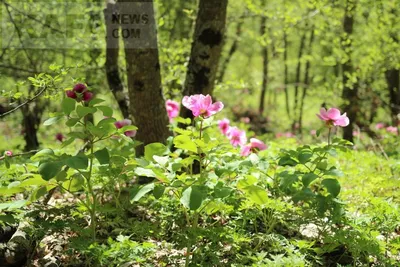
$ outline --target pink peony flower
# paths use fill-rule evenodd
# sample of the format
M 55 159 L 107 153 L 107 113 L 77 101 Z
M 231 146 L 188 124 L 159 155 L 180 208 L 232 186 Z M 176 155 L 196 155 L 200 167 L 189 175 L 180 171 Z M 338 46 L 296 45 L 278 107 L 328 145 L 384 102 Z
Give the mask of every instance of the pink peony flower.
M 385 124 L 381 122 L 379 124 L 378 122 L 375 126 L 375 128 L 379 130 L 379 129 L 383 129 L 385 126 Z
M 296 135 L 290 132 L 286 132 L 285 134 L 284 132 L 284 136 L 288 138 L 294 138 L 295 136 Z
M 335 108 L 330 108 L 327 112 L 325 108 L 321 108 L 320 110 L 320 114 L 316 114 L 321 120 L 325 121 L 327 126 L 329 127 L 333 126 L 337 126 L 346 127 L 349 123 L 349 119 L 345 113 L 341 115 L 339 110 Z
M 85 93 L 84 91 L 82 95 L 82 99 L 84 102 L 88 102 L 93 98 L 94 94 L 93 93 L 89 91 L 85 91 Z
M 7 152 L 6 150 L 4 154 L 6 154 L 4 155 L 9 157 L 13 156 L 13 155 L 12 151 L 7 150 Z
M 166 108 L 170 122 L 172 122 L 173 119 L 179 115 L 180 107 L 179 103 L 175 101 L 171 100 L 167 100 L 166 103 Z
M 132 123 L 132 121 L 128 119 L 123 119 L 125 120 L 116 121 L 114 124 L 117 129 L 119 129 L 125 126 L 131 125 Z M 124 134 L 129 137 L 134 137 L 136 135 L 137 131 L 135 130 L 128 130 L 130 131 L 125 131 Z
M 77 96 L 75 92 L 71 90 L 67 90 L 66 92 L 66 96 L 70 98 L 75 99 L 77 98 Z
M 267 149 L 267 145 L 263 142 L 255 138 L 251 138 L 250 141 L 250 143 L 244 146 L 242 146 L 241 152 L 241 156 L 248 156 L 251 152 L 256 153 L 259 151 L 265 150 Z
M 310 130 L 310 134 L 316 136 L 317 130 L 313 129 L 314 130 Z
M 246 134 L 245 131 L 240 130 L 236 127 L 230 127 L 227 133 L 227 137 L 230 139 L 230 143 L 234 146 L 243 146 L 246 144 L 247 140 Z
M 229 127 L 230 121 L 228 119 L 224 118 L 223 120 L 219 120 L 218 122 L 218 126 L 220 130 L 223 135 L 227 135 L 228 129 L 229 131 L 230 125 Z
M 73 89 L 73 91 L 77 93 L 81 93 L 85 92 L 87 88 L 85 84 L 79 83 L 75 85 Z
M 242 122 L 246 124 L 250 123 L 250 118 L 248 117 L 243 117 L 239 120 Z
M 393 126 L 390 126 L 386 128 L 386 130 L 387 132 L 397 134 L 398 132 L 398 128 Z
M 61 142 L 63 141 L 64 137 L 62 133 L 57 133 L 55 137 L 56 139 L 57 140 Z
M 222 110 L 224 106 L 222 102 L 217 101 L 219 102 L 212 103 L 212 99 L 210 95 L 205 96 L 201 94 L 198 94 L 190 96 L 185 96 L 182 100 L 182 104 L 188 109 L 192 111 L 194 117 L 203 116 L 201 117 L 207 118 L 213 115 Z

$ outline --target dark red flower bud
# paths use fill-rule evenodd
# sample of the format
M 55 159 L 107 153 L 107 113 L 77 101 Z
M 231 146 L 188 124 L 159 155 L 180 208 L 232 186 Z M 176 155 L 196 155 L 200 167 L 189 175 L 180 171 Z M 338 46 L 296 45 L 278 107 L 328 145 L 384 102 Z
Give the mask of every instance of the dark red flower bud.
M 67 97 L 75 99 L 77 98 L 77 96 L 75 92 L 71 90 L 70 90 L 66 91 L 66 93 Z
M 82 100 L 86 102 L 90 101 L 93 97 L 94 96 L 92 92 L 88 91 L 85 91 L 82 96 Z
M 60 141 L 61 143 L 63 141 L 64 137 L 62 133 L 57 133 L 56 136 L 56 140 Z
M 75 85 L 73 89 L 74 92 L 79 93 L 83 93 L 87 89 L 86 85 L 82 84 L 83 83 L 79 83 Z

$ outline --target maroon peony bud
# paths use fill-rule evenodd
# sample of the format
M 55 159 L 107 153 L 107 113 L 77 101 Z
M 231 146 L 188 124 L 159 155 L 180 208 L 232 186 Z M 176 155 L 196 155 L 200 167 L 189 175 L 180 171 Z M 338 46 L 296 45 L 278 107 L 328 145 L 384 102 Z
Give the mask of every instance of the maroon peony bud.
M 82 84 L 83 83 L 79 83 L 75 85 L 73 89 L 74 92 L 79 93 L 83 93 L 87 89 L 86 85 Z
M 57 133 L 56 136 L 56 140 L 60 141 L 61 143 L 63 141 L 64 137 L 62 133 Z
M 67 97 L 75 99 L 77 98 L 77 96 L 75 92 L 71 90 L 70 90 L 66 91 L 66 93 Z
M 92 92 L 88 91 L 85 91 L 82 96 L 82 100 L 86 102 L 90 101 L 93 97 L 94 96 Z

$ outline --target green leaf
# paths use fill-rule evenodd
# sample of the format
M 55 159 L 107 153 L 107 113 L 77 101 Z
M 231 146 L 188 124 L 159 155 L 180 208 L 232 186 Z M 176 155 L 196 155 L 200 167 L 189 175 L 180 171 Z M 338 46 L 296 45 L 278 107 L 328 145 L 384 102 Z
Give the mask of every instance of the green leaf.
M 61 162 L 45 162 L 40 165 L 38 169 L 39 174 L 41 175 L 43 179 L 47 181 L 54 177 L 60 172 L 63 165 Z
M 96 106 L 97 109 L 101 110 L 104 116 L 108 117 L 112 117 L 113 113 L 113 109 L 107 106 Z
M 72 176 L 70 180 L 65 181 L 62 185 L 65 188 L 72 192 L 74 192 L 78 191 L 83 188 L 85 181 L 84 183 L 84 178 L 79 174 Z
M 139 176 L 150 177 L 156 178 L 156 174 L 152 171 L 154 170 L 149 169 L 141 168 L 143 167 L 139 167 L 135 169 L 135 174 Z
M 164 194 L 165 188 L 165 186 L 159 184 L 155 186 L 153 193 L 154 197 L 157 199 L 162 198 L 160 197 Z
M 45 121 L 44 121 L 43 125 L 46 126 L 52 125 L 56 123 L 62 119 L 64 118 L 60 116 L 56 116 L 58 117 L 52 117 L 48 119 Z
M 71 157 L 66 160 L 66 165 L 70 167 L 71 168 L 79 170 L 80 169 L 86 169 L 88 166 L 88 159 L 86 155 L 80 154 L 81 155 L 73 156 Z
M 161 156 L 165 155 L 167 153 L 168 149 L 164 144 L 160 143 L 153 143 L 146 145 L 144 149 L 144 156 L 147 161 L 153 161 L 153 157 L 154 155 Z
M 265 204 L 268 200 L 268 195 L 266 189 L 263 188 L 259 186 L 253 185 L 252 185 L 245 188 L 244 191 L 248 197 L 252 202 L 256 204 L 261 205 Z
M 328 165 L 326 160 L 322 160 L 324 161 L 320 161 L 317 165 L 317 168 L 320 170 L 326 170 L 326 169 Z
M 175 137 L 173 142 L 175 146 L 175 147 L 187 150 L 193 152 L 197 153 L 198 152 L 196 144 L 191 140 L 189 136 L 183 135 L 179 135 Z
M 291 186 L 296 182 L 298 181 L 298 176 L 295 174 L 290 174 L 286 172 L 283 172 L 278 175 L 282 177 L 280 183 L 280 187 L 283 189 L 285 189 Z
M 288 155 L 286 155 L 282 157 L 279 160 L 278 165 L 283 166 L 295 166 L 299 163 L 293 159 Z
M 67 120 L 66 125 L 66 126 L 71 127 L 72 127 L 81 119 L 77 118 L 71 118 Z
M 246 176 L 238 181 L 237 186 L 238 189 L 244 189 L 249 186 L 253 185 L 258 182 L 258 179 L 255 177 L 251 175 L 246 175 Z
M 99 98 L 95 98 L 93 99 L 89 102 L 89 106 L 92 107 L 97 104 L 104 102 L 105 100 Z
M 216 187 L 214 188 L 214 192 L 213 194 L 215 198 L 223 198 L 227 197 L 232 193 L 233 189 L 229 187 Z
M 43 161 L 56 158 L 55 157 L 55 154 L 53 150 L 51 149 L 44 149 L 39 151 L 29 159 L 31 159 L 33 161 Z
M 305 164 L 306 163 L 310 160 L 313 155 L 311 152 L 303 152 L 298 155 L 298 159 L 301 164 Z
M 191 210 L 196 210 L 201 206 L 207 195 L 206 191 L 205 191 L 203 186 L 198 186 L 194 185 L 192 186 L 187 188 L 182 194 L 180 201 L 185 207 Z
M 78 113 L 79 118 L 81 118 L 89 114 L 95 113 L 97 110 L 97 109 L 92 107 L 78 106 L 76 109 L 77 115 Z
M 94 153 L 94 155 L 99 162 L 99 163 L 103 165 L 104 164 L 109 164 L 110 158 L 109 153 L 107 149 L 108 148 L 104 148 L 100 150 L 99 150 Z
M 311 183 L 312 182 L 316 179 L 319 178 L 317 177 L 319 176 L 314 173 L 306 173 L 308 174 L 304 174 L 302 178 L 302 182 L 304 186 L 304 187 L 308 187 Z
M 324 179 L 321 183 L 333 197 L 337 197 L 339 195 L 341 188 L 339 181 L 335 179 Z
M 131 192 L 131 203 L 137 201 L 138 201 L 145 195 L 151 191 L 154 190 L 155 185 L 154 183 L 150 183 L 137 189 L 136 188 L 132 191 Z
M 76 100 L 67 97 L 63 99 L 62 104 L 62 110 L 65 114 L 66 115 L 70 115 L 71 112 L 75 110 Z

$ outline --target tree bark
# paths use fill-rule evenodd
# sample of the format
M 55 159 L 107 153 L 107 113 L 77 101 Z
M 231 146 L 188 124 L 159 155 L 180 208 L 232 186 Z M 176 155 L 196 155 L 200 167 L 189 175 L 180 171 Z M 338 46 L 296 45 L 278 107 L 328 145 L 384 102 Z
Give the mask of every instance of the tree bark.
M 244 14 L 240 19 L 240 20 L 237 24 L 236 31 L 236 35 L 235 39 L 232 44 L 230 48 L 227 56 L 222 63 L 221 66 L 219 74 L 216 80 L 218 81 L 216 82 L 222 82 L 224 78 L 225 72 L 234 53 L 236 52 L 242 31 L 242 26 L 244 22 Z
M 135 124 L 138 128 L 136 139 L 144 143 L 136 148 L 137 155 L 143 155 L 145 145 L 155 142 L 165 142 L 170 133 L 167 127 L 168 121 L 162 90 L 160 67 L 157 40 L 156 22 L 155 17 L 153 0 L 149 0 L 138 2 L 132 0 L 128 3 L 132 6 L 132 10 L 124 10 L 124 12 L 129 12 L 136 13 L 138 8 L 140 11 L 146 4 L 148 14 L 147 31 L 146 40 L 137 40 L 134 38 L 124 38 L 125 54 L 127 67 L 129 99 L 130 101 L 129 109 L 135 120 Z M 129 29 L 132 25 L 121 25 L 122 28 Z
M 283 37 L 284 49 L 283 59 L 284 63 L 284 89 L 285 97 L 286 111 L 289 118 L 290 118 L 289 98 L 288 87 L 289 82 L 288 75 L 287 53 L 288 47 L 287 38 L 287 34 L 285 30 L 284 33 Z
M 299 123 L 299 132 L 301 135 L 302 131 L 303 125 L 302 125 L 304 108 L 305 96 L 306 98 L 308 88 L 310 87 L 310 68 L 311 64 L 310 60 L 307 60 L 305 68 L 304 79 L 304 85 L 300 103 Z M 311 55 L 312 53 L 312 47 L 314 40 L 314 24 L 311 29 L 310 37 L 308 47 L 308 54 Z
M 264 111 L 265 98 L 266 90 L 267 92 L 268 74 L 268 60 L 269 62 L 268 53 L 268 46 L 266 42 L 262 47 L 263 67 L 263 76 L 261 92 L 260 98 L 259 109 L 259 114 L 262 115 Z M 265 15 L 264 14 L 261 18 L 260 33 L 262 39 L 265 34 L 266 34 L 266 23 L 267 19 Z
M 394 126 L 398 126 L 400 120 L 398 116 L 400 112 L 400 69 L 390 69 L 385 72 L 385 75 L 388 87 L 389 92 L 390 108 L 392 123 Z
M 105 66 L 108 84 L 110 89 L 114 96 L 118 104 L 122 114 L 124 118 L 129 118 L 129 105 L 127 97 L 125 93 L 122 81 L 120 77 L 118 60 L 119 56 L 119 38 L 111 37 L 116 26 L 111 25 L 112 21 L 112 16 L 119 14 L 115 3 L 109 0 L 105 9 L 104 8 L 104 13 L 106 28 L 106 59 Z
M 298 54 L 298 60 L 296 68 L 295 84 L 294 97 L 294 108 L 293 106 L 294 114 L 293 123 L 292 127 L 293 133 L 296 129 L 297 118 L 298 111 L 298 107 L 299 85 L 301 82 L 301 57 L 302 59 L 305 44 L 306 36 L 306 32 L 304 32 L 301 38 L 300 43 Z M 306 27 L 307 29 L 307 23 L 306 25 L 305 29 Z
M 183 91 L 183 95 L 204 94 L 212 94 L 217 71 L 223 45 L 223 38 L 225 29 L 227 5 L 228 0 L 222 0 L 218 1 L 212 0 L 200 0 L 199 5 L 199 10 L 197 15 L 195 28 L 189 63 Z M 191 111 L 185 108 L 181 108 L 181 117 L 192 117 Z
M 347 0 L 345 9 L 346 8 L 343 22 L 343 26 L 345 37 L 342 41 L 344 51 L 348 54 L 348 60 L 342 64 L 342 76 L 343 88 L 342 97 L 346 102 L 343 109 L 347 113 L 350 123 L 348 126 L 343 128 L 343 138 L 353 143 L 353 134 L 354 124 L 357 118 L 357 114 L 359 109 L 358 104 L 358 83 L 350 85 L 348 84 L 349 76 L 353 74 L 354 69 L 352 64 L 351 55 L 352 46 L 351 39 L 353 31 L 354 22 L 354 18 L 353 14 L 355 10 L 356 5 L 354 0 Z M 345 38 L 350 39 L 350 42 L 347 42 Z

